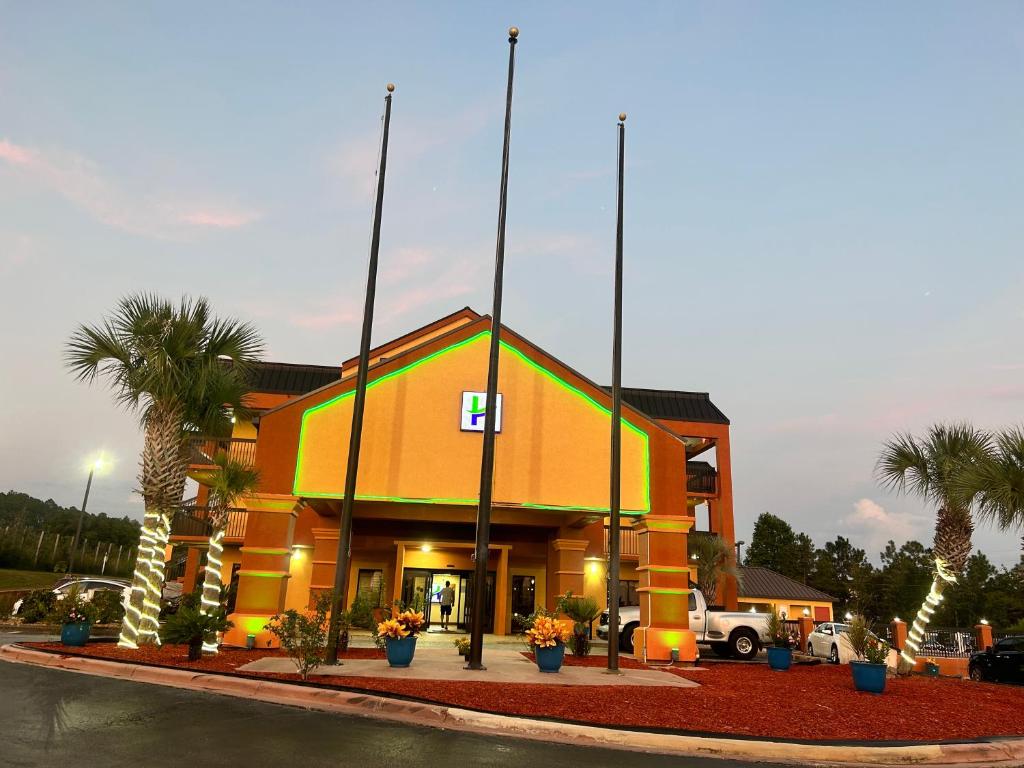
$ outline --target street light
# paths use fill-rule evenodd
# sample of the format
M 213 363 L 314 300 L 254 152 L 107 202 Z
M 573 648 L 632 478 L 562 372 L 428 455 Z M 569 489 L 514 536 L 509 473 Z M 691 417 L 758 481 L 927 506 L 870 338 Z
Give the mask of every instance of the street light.
M 74 559 L 79 540 L 94 473 L 104 467 L 104 462 L 103 455 L 99 454 L 92 462 L 89 466 L 89 472 L 83 502 L 79 516 L 76 530 L 68 560 L 68 564 L 66 573 L 70 574 L 73 568 Z
M 736 558 L 737 565 L 742 561 L 741 554 L 741 548 L 746 542 L 741 540 L 735 542 Z

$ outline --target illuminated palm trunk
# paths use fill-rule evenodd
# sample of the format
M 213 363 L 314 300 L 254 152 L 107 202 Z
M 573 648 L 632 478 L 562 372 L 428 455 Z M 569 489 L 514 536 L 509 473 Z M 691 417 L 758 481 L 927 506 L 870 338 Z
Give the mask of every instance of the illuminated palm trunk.
M 936 558 L 935 564 L 936 568 L 929 592 L 916 617 L 913 622 L 905 643 L 906 647 L 901 652 L 901 658 L 912 670 L 916 662 L 916 655 L 924 639 L 924 631 L 934 612 L 943 599 L 943 592 L 948 585 L 956 582 L 956 577 L 947 568 L 942 559 Z
M 144 602 L 147 596 L 150 577 L 152 552 L 157 540 L 156 530 L 159 518 L 154 512 L 147 510 L 141 531 L 131 589 L 126 606 L 118 643 L 120 647 L 134 649 L 138 647 L 140 638 L 140 630 L 144 617 Z
M 223 542 L 226 531 L 225 527 L 221 525 L 216 527 L 209 539 L 209 547 L 207 557 L 207 564 L 204 571 L 204 578 L 200 608 L 200 613 L 205 615 L 221 608 L 220 598 L 222 585 L 221 573 L 222 567 Z M 203 652 L 218 653 L 218 644 L 214 642 L 203 641 Z

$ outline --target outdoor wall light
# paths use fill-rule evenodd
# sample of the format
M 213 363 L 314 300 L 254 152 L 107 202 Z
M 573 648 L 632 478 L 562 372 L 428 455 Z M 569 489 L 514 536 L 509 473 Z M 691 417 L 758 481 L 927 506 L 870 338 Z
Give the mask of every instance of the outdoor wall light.
M 598 571 L 598 565 L 595 561 L 590 564 L 590 569 L 591 573 L 596 574 Z
M 845 618 L 848 622 L 849 621 L 853 619 L 853 617 L 852 613 L 848 612 L 845 614 Z
M 804 608 L 803 610 L 803 614 L 805 617 L 810 616 L 810 609 L 808 608 Z
M 295 547 L 297 548 L 293 548 L 291 557 L 293 561 L 301 561 L 304 556 L 302 549 Z
M 256 642 L 256 636 L 253 634 L 248 634 L 246 638 L 246 650 L 254 650 Z
M 983 619 L 980 620 L 980 624 L 984 625 L 988 625 L 989 624 L 988 620 L 983 618 Z
M 431 545 L 427 544 L 423 544 L 420 548 L 422 552 L 430 552 L 432 549 Z
M 893 621 L 894 622 L 899 622 L 903 621 L 897 616 L 894 616 Z

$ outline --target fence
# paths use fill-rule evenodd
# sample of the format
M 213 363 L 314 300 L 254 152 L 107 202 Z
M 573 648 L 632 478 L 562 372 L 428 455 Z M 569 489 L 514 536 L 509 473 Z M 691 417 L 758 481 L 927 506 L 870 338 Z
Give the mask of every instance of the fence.
M 958 628 L 928 628 L 923 634 L 923 639 L 918 650 L 915 655 L 919 657 L 944 658 L 964 658 L 968 657 L 977 650 L 977 636 L 974 629 Z M 892 646 L 893 640 L 891 627 L 887 627 L 885 633 L 885 641 Z
M 69 534 L 50 533 L 24 526 L 10 525 L 0 529 L 0 567 L 63 572 L 71 559 L 71 552 L 74 536 Z M 135 547 L 82 538 L 73 554 L 75 572 L 105 575 L 129 575 L 133 570 L 136 551 Z

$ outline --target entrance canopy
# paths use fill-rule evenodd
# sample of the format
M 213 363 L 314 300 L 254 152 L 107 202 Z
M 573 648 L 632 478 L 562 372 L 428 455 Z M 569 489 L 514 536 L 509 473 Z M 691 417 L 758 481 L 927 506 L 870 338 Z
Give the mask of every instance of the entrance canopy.
M 406 352 L 409 362 L 375 376 L 371 369 L 367 393 L 356 499 L 454 505 L 477 505 L 478 496 L 484 403 L 489 329 L 455 341 L 436 344 L 429 353 Z M 602 403 L 607 397 L 597 388 L 568 382 L 544 365 L 545 355 L 514 336 L 515 345 L 501 341 L 499 387 L 500 431 L 496 440 L 494 500 L 497 505 L 559 510 L 607 511 L 610 456 L 610 412 Z M 293 493 L 301 497 L 342 498 L 354 398 L 351 379 L 337 384 L 339 393 L 302 411 Z M 634 515 L 650 512 L 650 466 L 649 437 L 644 428 L 622 418 L 622 511 Z

